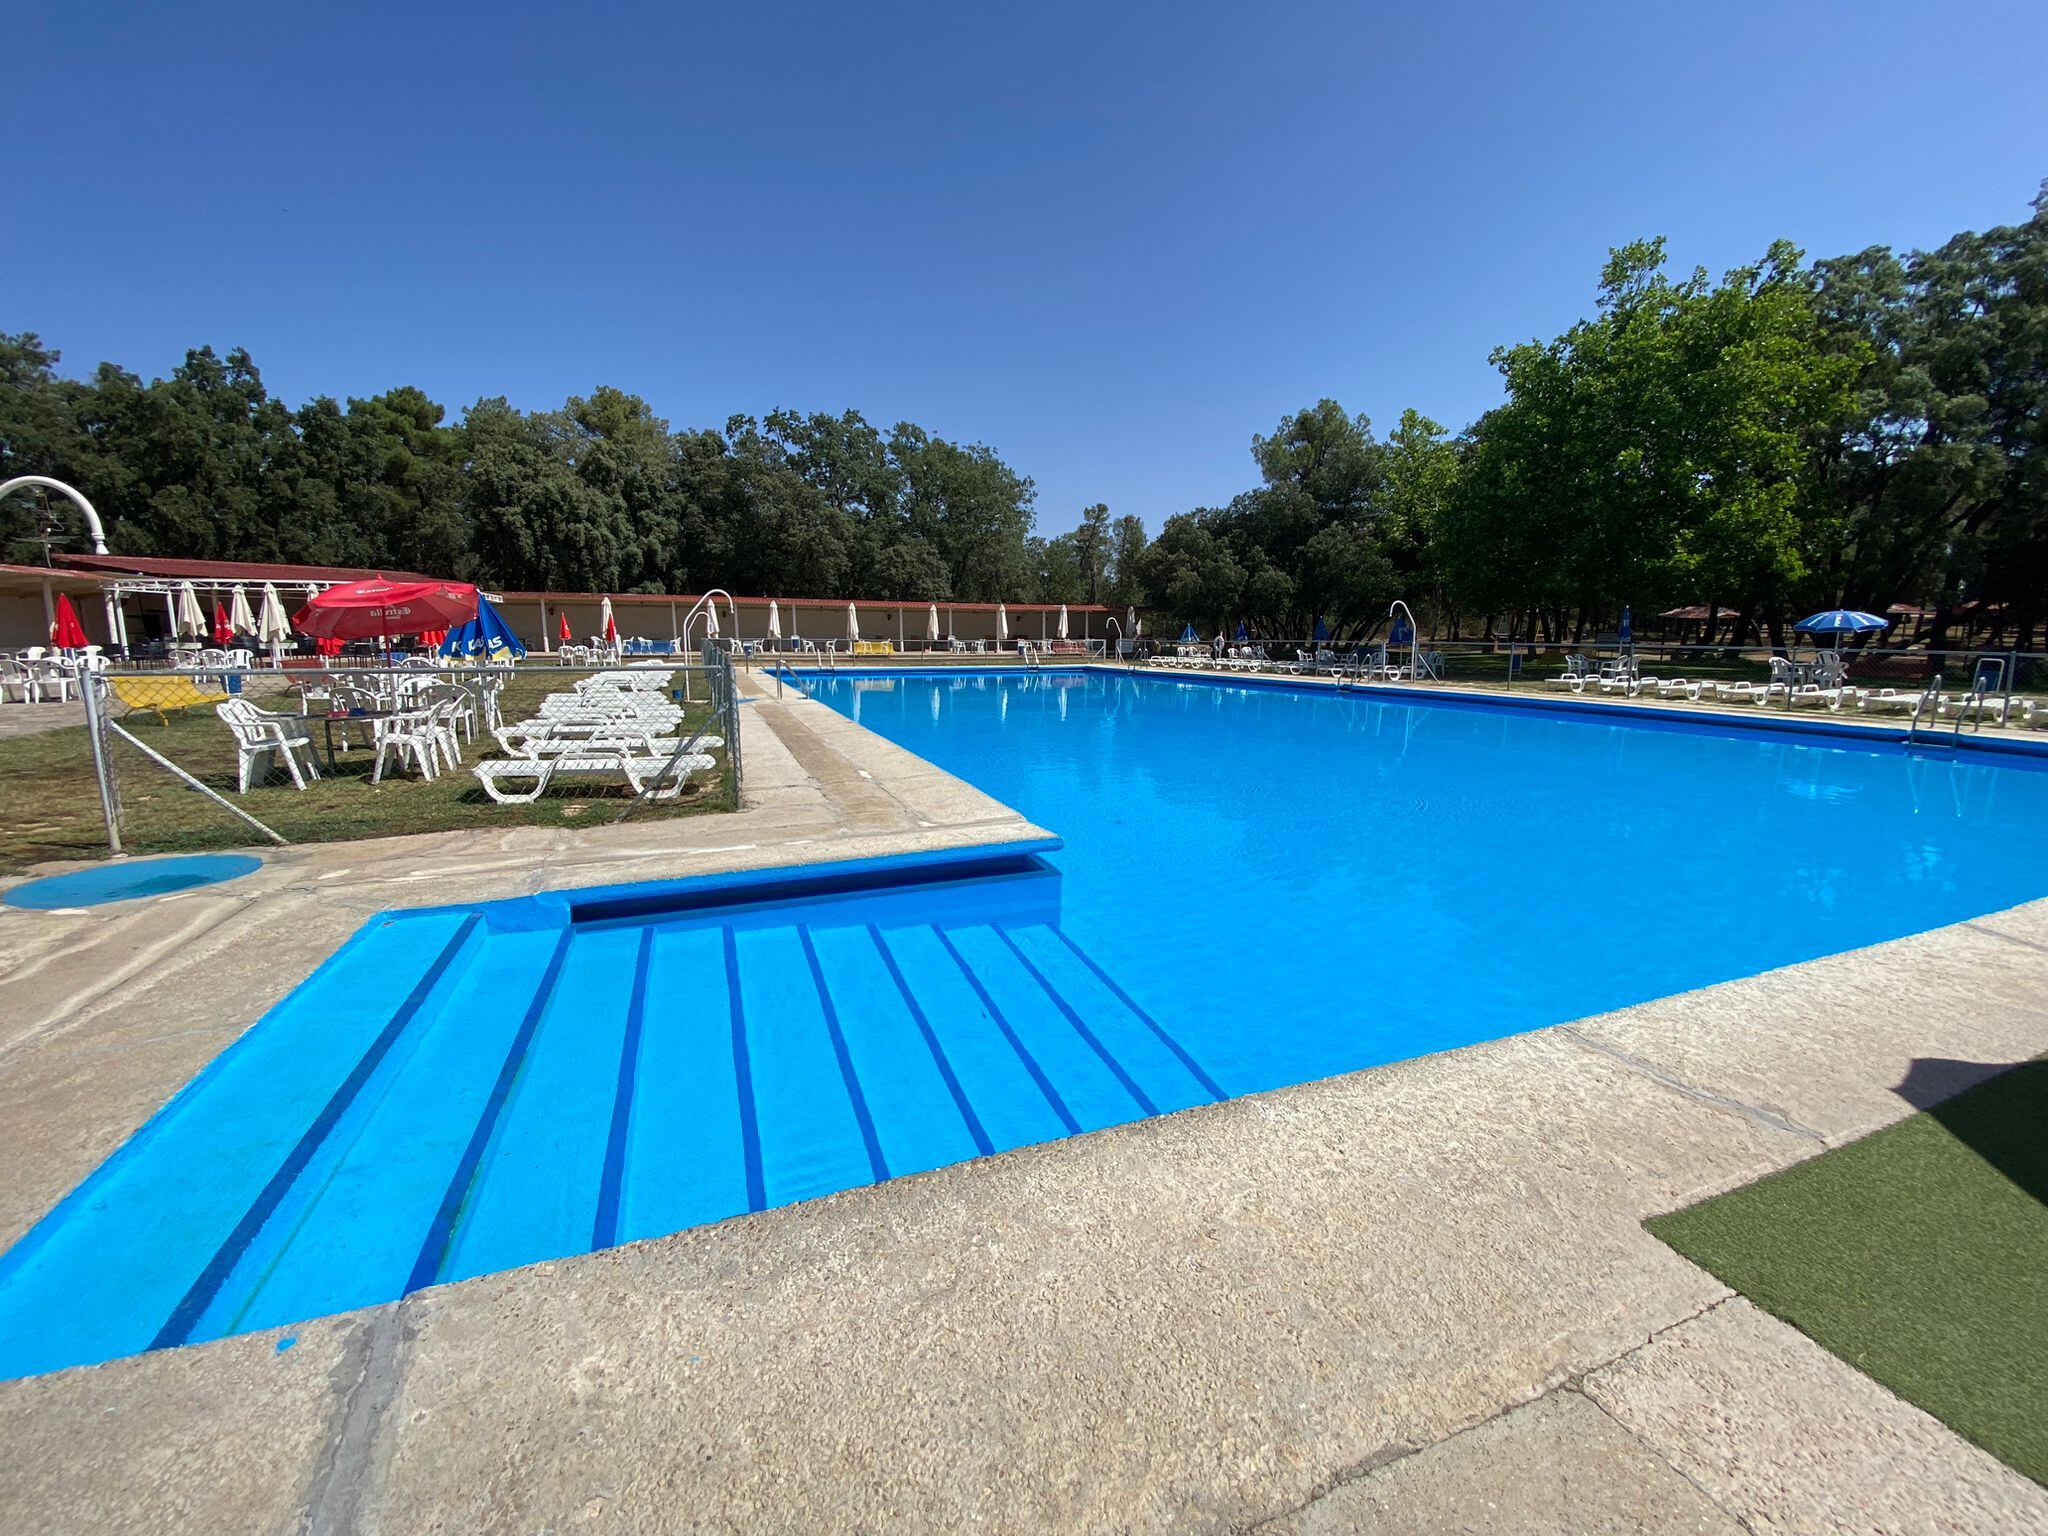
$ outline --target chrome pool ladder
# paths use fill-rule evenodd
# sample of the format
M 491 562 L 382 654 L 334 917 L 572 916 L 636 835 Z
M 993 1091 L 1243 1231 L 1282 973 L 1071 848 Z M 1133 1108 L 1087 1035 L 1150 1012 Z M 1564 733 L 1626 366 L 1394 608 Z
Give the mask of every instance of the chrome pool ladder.
M 1953 746 L 1955 742 L 1955 730 L 1945 742 L 1936 732 L 1921 733 L 1921 720 L 1925 714 L 1938 725 L 1938 712 L 1942 694 L 1943 674 L 1936 672 L 1915 703 L 1904 739 L 1908 745 L 1938 745 Z M 1959 729 L 1962 713 L 1959 708 L 1956 725 Z

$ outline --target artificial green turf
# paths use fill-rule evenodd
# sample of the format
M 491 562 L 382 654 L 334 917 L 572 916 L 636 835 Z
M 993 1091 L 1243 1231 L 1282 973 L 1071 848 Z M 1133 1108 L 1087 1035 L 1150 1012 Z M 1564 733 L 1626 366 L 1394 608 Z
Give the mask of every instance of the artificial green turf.
M 2048 1484 L 2048 1059 L 2023 1064 L 1905 1121 L 1751 1185 L 1646 1223 L 1650 1231 L 1732 1287 L 2034 1480 Z

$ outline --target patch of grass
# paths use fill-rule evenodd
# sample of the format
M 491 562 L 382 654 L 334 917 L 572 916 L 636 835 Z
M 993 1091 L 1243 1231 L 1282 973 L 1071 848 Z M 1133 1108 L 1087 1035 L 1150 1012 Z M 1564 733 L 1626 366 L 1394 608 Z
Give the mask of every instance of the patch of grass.
M 482 827 L 599 825 L 613 818 L 631 798 L 627 789 L 585 782 L 554 789 L 532 805 L 499 805 L 490 801 L 466 766 L 497 751 L 488 734 L 464 745 L 464 767 L 428 783 L 388 766 L 383 784 L 370 784 L 374 754 L 357 745 L 328 764 L 320 723 L 310 727 L 323 779 L 301 792 L 277 769 L 271 782 L 237 794 L 236 754 L 231 734 L 207 704 L 155 714 L 145 709 L 115 712 L 121 724 L 138 738 L 296 844 Z M 0 799 L 0 873 L 11 873 L 42 860 L 98 858 L 107 851 L 86 729 L 79 725 L 0 741 L 0 779 L 10 791 Z M 130 853 L 165 853 L 240 847 L 263 841 L 260 834 L 115 736 L 111 748 L 121 802 L 123 840 Z M 644 803 L 632 812 L 637 819 L 732 809 L 721 771 L 696 775 L 676 800 Z M 502 707 L 508 721 L 527 717 L 546 693 L 567 688 L 573 675 L 538 667 L 519 672 L 507 686 Z M 300 709 L 296 678 L 256 675 L 265 692 L 249 695 L 263 709 Z M 702 724 L 710 711 L 701 698 L 685 713 L 684 734 Z M 360 725 L 351 733 L 359 743 L 369 735 Z
M 1755 1302 L 2037 1482 L 2048 1483 L 2048 1059 L 2026 1063 L 1905 1121 L 1751 1185 L 1646 1223 L 1652 1233 Z

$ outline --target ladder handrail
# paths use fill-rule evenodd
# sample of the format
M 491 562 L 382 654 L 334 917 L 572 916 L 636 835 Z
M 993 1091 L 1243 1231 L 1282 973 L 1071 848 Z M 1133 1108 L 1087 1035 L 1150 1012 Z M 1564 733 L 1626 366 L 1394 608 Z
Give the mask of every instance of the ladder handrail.
M 1909 736 L 1917 730 L 1924 710 L 1932 702 L 1938 713 L 1940 693 L 1944 679 L 1942 673 L 1937 671 L 1916 702 L 1909 724 Z

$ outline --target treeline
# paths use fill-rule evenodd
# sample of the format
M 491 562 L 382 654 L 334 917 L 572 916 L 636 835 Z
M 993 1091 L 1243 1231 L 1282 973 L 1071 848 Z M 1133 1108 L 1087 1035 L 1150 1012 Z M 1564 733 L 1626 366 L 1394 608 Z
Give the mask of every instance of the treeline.
M 1113 532 L 1143 544 L 1140 524 L 1112 531 L 1103 512 L 1061 540 L 1032 537 L 1033 486 L 984 446 L 955 444 L 906 422 L 883 434 L 856 413 L 733 417 L 722 430 L 672 430 L 642 399 L 605 386 L 551 411 L 519 412 L 502 399 L 479 400 L 451 424 L 443 407 L 412 387 L 343 402 L 322 396 L 294 409 L 270 395 L 248 353 L 193 350 L 169 377 L 148 382 L 109 363 L 83 381 L 59 376 L 58 353 L 29 334 L 0 337 L 0 472 L 49 474 L 80 487 L 96 504 L 117 552 L 406 569 L 515 589 L 676 592 L 719 586 L 745 593 L 1011 601 L 1053 590 L 1072 601 L 1100 586 Z M 10 559 L 34 558 L 39 507 L 19 495 L 0 508 Z
M 1304 636 L 1318 615 L 1344 640 L 1378 629 L 1396 595 L 1428 610 L 1440 632 L 1561 639 L 1615 626 L 1625 605 L 1642 621 L 1671 607 L 1699 606 L 1703 638 L 1784 640 L 1786 624 L 1819 608 L 1924 605 L 1934 643 L 1966 633 L 2024 647 L 2037 639 L 2048 590 L 2048 189 L 2025 224 L 1957 235 L 1936 251 L 1898 255 L 1883 247 L 1808 264 L 1786 243 L 1714 283 L 1703 271 L 1671 277 L 1660 240 L 1615 249 L 1601 278 L 1596 313 L 1558 338 L 1497 349 L 1508 400 L 1458 436 L 1412 411 L 1384 441 L 1327 399 L 1252 443 L 1262 483 L 1229 503 L 1172 517 L 1141 561 L 1142 586 L 1149 598 L 1212 632 L 1242 619 L 1267 635 Z
M 1326 399 L 1252 441 L 1259 483 L 1227 504 L 1174 515 L 1150 543 L 1138 519 L 1089 506 L 1069 534 L 1033 536 L 1033 485 L 990 451 L 900 424 L 884 433 L 855 413 L 735 416 L 720 430 L 670 428 L 642 399 L 605 386 L 544 413 L 483 399 L 456 420 L 416 389 L 290 408 L 269 396 L 248 354 L 194 350 L 169 378 L 147 382 L 110 364 L 72 381 L 35 335 L 0 336 L 0 472 L 44 472 L 77 484 L 97 502 L 117 551 L 417 569 L 515 589 L 741 592 L 798 596 L 1141 603 L 1212 633 L 1245 622 L 1265 637 L 1305 637 L 1320 618 L 1340 641 L 1370 635 L 1402 596 L 1439 632 L 1568 639 L 1685 604 L 1700 607 L 1709 639 L 1782 638 L 1788 620 L 1820 607 L 1927 606 L 1937 642 L 1956 630 L 2028 646 L 2048 608 L 2048 188 L 2028 220 L 1901 256 L 1884 247 L 1810 263 L 1785 243 L 1720 279 L 1668 273 L 1661 240 L 1615 249 L 1601 277 L 1594 315 L 1556 338 L 1497 349 L 1507 399 L 1458 435 L 1411 410 L 1385 438 Z M 15 498 L 0 509 L 10 559 L 22 559 L 37 534 L 34 505 Z

